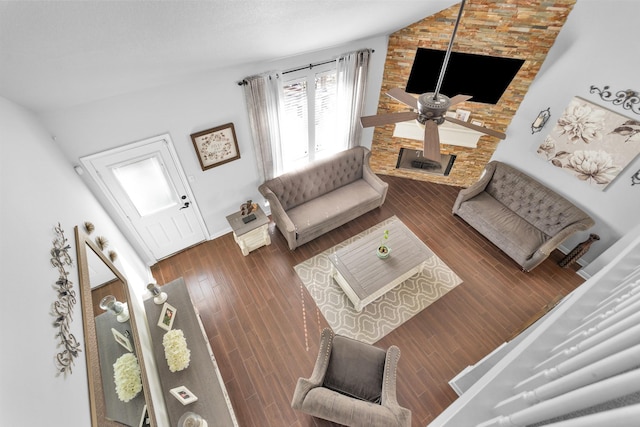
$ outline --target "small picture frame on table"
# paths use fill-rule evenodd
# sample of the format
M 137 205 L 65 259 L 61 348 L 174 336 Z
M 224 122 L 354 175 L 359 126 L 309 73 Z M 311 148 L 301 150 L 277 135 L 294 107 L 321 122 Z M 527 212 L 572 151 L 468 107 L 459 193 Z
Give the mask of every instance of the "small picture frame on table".
M 111 328 L 112 333 L 116 342 L 130 352 L 133 352 L 133 348 L 128 338 L 114 328 Z
M 233 123 L 228 123 L 214 128 L 191 134 L 191 138 L 201 166 L 203 171 L 240 158 L 239 150 L 237 140 Z
M 184 405 L 187 405 L 198 400 L 197 396 L 196 396 L 184 386 L 180 386 L 170 390 L 171 394 Z
M 459 109 L 457 109 L 456 112 L 456 119 L 467 122 L 469 120 L 471 112 L 467 110 Z
M 162 308 L 158 321 L 157 325 L 163 329 L 170 331 L 172 328 L 173 323 L 176 315 L 177 309 L 169 304 L 170 303 L 165 302 Z
M 151 425 L 146 404 L 145 404 L 143 408 L 141 418 L 139 423 L 139 427 L 150 427 Z

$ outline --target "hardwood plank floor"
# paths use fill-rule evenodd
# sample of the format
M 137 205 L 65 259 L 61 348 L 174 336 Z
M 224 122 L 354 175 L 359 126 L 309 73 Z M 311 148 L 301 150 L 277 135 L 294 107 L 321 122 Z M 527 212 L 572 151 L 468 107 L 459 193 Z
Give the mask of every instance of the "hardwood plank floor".
M 561 268 L 556 264 L 564 255 L 557 250 L 541 265 L 529 273 L 522 272 L 519 266 L 459 218 L 451 214 L 451 208 L 460 188 L 387 176 L 380 177 L 390 185 L 386 202 L 383 206 L 292 251 L 272 222 L 269 229 L 272 243 L 243 257 L 231 233 L 188 249 L 153 266 L 151 270 L 160 285 L 183 276 L 201 316 L 241 426 L 330 426 L 335 425 L 291 410 L 290 403 L 297 378 L 310 376 L 317 355 L 320 332 L 327 324 L 293 270 L 295 265 L 347 239 L 393 215 L 399 218 L 463 279 L 463 283 L 377 343 L 383 349 L 395 343 L 402 351 L 398 369 L 397 390 L 399 403 L 412 410 L 412 425 L 425 426 L 458 397 L 447 382 L 469 365 L 474 364 L 507 339 L 554 298 L 566 295 L 582 283 L 583 279 L 575 273 L 577 267 Z

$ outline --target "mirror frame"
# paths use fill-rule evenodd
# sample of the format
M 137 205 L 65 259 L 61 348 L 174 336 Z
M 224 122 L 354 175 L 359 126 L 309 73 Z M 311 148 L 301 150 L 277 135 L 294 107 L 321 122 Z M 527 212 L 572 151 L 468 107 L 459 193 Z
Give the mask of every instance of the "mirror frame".
M 85 345 L 84 344 L 86 362 L 92 426 L 122 426 L 122 424 L 107 419 L 99 357 L 96 333 L 95 316 L 92 299 L 88 263 L 88 255 L 87 250 L 92 250 L 105 264 L 123 284 L 127 301 L 130 305 L 133 300 L 129 287 L 128 281 L 109 259 L 79 226 L 75 226 L 75 230 L 77 258 Z M 149 385 L 148 377 L 141 346 L 133 308 L 130 308 L 129 312 L 133 342 L 141 372 L 141 381 L 148 414 L 151 426 L 157 426 Z

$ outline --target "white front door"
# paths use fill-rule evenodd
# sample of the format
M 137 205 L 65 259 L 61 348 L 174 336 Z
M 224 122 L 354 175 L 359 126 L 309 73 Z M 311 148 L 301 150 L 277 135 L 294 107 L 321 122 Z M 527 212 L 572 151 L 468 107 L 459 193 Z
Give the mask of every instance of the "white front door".
M 82 158 L 81 162 L 87 168 L 112 204 L 132 227 L 141 242 L 156 260 L 163 258 L 206 239 L 204 223 L 193 198 L 168 134 L 157 137 Z

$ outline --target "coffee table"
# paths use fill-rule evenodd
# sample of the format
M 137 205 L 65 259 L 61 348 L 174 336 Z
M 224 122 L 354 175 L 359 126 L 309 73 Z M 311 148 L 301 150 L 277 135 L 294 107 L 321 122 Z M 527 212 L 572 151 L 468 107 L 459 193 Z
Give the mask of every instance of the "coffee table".
M 412 276 L 422 271 L 427 261 L 434 256 L 433 252 L 396 217 L 393 222 L 356 240 L 341 248 L 329 256 L 332 267 L 331 274 L 353 304 L 359 313 L 365 306 L 391 290 Z M 389 238 L 386 243 L 391 249 L 389 257 L 385 259 L 381 259 L 376 256 L 376 250 L 380 242 L 384 230 L 389 230 Z

